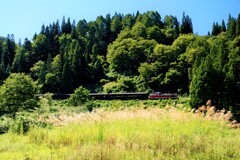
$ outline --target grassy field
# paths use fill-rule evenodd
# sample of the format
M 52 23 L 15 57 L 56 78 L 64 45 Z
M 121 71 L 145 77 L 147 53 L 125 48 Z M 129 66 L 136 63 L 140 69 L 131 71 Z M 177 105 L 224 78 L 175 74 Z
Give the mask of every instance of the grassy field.
M 231 129 L 227 127 L 226 122 L 213 120 L 202 117 L 175 107 L 168 106 L 159 108 L 159 104 L 147 104 L 139 103 L 139 106 L 123 107 L 120 109 L 108 109 L 100 107 L 90 112 L 77 112 L 69 114 L 48 115 L 49 121 L 55 125 L 51 128 L 32 128 L 28 133 L 21 135 L 15 134 L 10 132 L 6 134 L 0 135 L 0 159 L 6 160 L 7 159 L 42 160 L 40 159 L 63 160 L 101 159 L 104 160 L 131 159 L 135 160 L 138 159 L 146 160 L 159 159 L 216 159 L 240 159 L 240 141 L 239 137 L 240 129 Z M 125 102 L 116 102 L 122 103 L 126 106 Z M 152 107 L 145 107 L 148 105 Z

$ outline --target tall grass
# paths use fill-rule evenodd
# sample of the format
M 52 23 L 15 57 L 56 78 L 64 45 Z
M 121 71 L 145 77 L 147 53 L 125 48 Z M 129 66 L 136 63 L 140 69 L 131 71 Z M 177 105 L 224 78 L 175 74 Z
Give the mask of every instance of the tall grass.
M 178 111 L 172 108 L 168 110 L 156 108 L 141 109 L 136 109 L 116 111 L 109 111 L 97 110 L 93 113 L 86 113 L 85 117 L 87 121 L 78 120 L 74 123 L 49 129 L 39 128 L 34 128 L 25 135 L 18 135 L 11 133 L 0 136 L 0 159 L 31 159 L 35 160 L 46 159 L 64 159 L 68 160 L 83 159 L 107 159 L 111 160 L 122 159 L 202 159 L 240 159 L 240 140 L 239 138 L 240 130 L 234 130 L 227 128 L 225 122 L 217 121 L 213 121 L 188 113 Z

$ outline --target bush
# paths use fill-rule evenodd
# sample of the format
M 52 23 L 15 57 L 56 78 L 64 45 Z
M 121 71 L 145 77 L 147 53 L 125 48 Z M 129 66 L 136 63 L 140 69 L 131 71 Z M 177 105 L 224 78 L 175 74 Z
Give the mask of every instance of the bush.
M 75 94 L 71 94 L 69 99 L 68 100 L 68 105 L 73 106 L 78 106 L 82 105 L 88 101 L 89 99 L 89 90 L 85 89 L 85 88 L 81 86 L 75 90 L 74 93 Z
M 11 125 L 12 119 L 10 117 L 6 116 L 1 116 L 0 121 L 0 134 L 2 134 L 8 132 L 8 131 L 10 127 L 10 123 Z
M 48 112 L 50 111 L 53 104 L 53 98 L 52 100 L 53 93 L 45 93 L 43 97 L 40 97 L 40 102 L 39 100 L 40 104 L 40 108 L 38 109 L 38 113 L 43 113 Z
M 36 127 L 40 127 L 44 128 L 48 126 L 48 124 L 44 122 L 40 121 L 39 121 L 32 115 L 28 113 L 24 112 L 20 112 L 13 118 L 9 115 L 5 115 L 0 118 L 0 133 L 5 133 L 9 131 L 10 131 L 13 133 L 20 134 L 24 134 L 28 132 L 31 128 Z
M 13 73 L 8 77 L 4 83 L 0 88 L 0 111 L 3 112 L 10 113 L 14 115 L 15 115 L 16 112 L 23 111 L 32 110 L 39 106 L 38 101 L 38 97 L 35 95 L 38 93 L 38 89 L 39 89 L 36 84 L 29 76 L 22 73 Z
M 104 85 L 103 88 L 104 92 L 110 93 L 127 92 L 136 92 L 136 89 L 134 79 L 126 76 L 121 76 L 123 77 L 118 78 L 116 82 L 110 82 Z

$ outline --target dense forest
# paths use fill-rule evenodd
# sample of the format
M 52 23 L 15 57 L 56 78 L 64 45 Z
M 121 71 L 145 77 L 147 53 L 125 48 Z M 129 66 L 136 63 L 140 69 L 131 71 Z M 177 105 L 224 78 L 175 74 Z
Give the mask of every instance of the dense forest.
M 150 11 L 145 13 L 125 14 L 127 15 L 116 13 L 112 16 L 109 14 L 104 17 L 102 16 L 97 17 L 95 21 L 88 22 L 83 19 L 78 22 L 72 21 L 68 18 L 63 17 L 61 24 L 58 20 L 48 25 L 42 25 L 39 33 L 34 35 L 32 41 L 26 38 L 23 42 L 15 43 L 14 36 L 10 35 L 0 38 L 0 85 L 2 85 L 5 79 L 13 73 L 24 73 L 30 75 L 41 87 L 41 93 L 71 93 L 81 85 L 93 92 L 150 92 L 154 91 L 169 92 L 174 92 L 182 95 L 186 94 L 191 96 L 191 106 L 197 107 L 203 104 L 210 98 L 213 104 L 220 108 L 224 108 L 237 111 L 238 110 L 240 85 L 240 13 L 236 19 L 230 15 L 226 24 L 223 19 L 221 24 L 214 22 L 212 27 L 212 31 L 205 36 L 200 36 L 193 33 L 193 26 L 191 18 L 184 13 L 180 23 L 175 16 L 170 15 L 163 18 L 157 11 Z

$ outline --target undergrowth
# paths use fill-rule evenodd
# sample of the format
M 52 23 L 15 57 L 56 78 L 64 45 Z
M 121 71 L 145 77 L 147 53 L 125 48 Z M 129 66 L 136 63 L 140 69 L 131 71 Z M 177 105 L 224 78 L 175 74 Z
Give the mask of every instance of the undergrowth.
M 179 111 L 175 107 L 168 110 L 155 107 L 145 109 L 141 107 L 140 108 L 119 110 L 120 111 L 106 111 L 100 109 L 96 110 L 92 113 L 85 113 L 88 120 L 57 127 L 52 129 L 46 128 L 32 128 L 26 135 L 17 135 L 11 132 L 0 136 L 1 145 L 0 146 L 0 159 L 30 159 L 34 160 L 43 159 L 109 159 L 187 159 L 240 159 L 240 139 L 238 138 L 240 130 L 235 130 L 229 129 L 224 121 L 214 121 L 197 116 L 188 112 Z
M 71 160 L 80 159 L 107 159 L 111 160 L 122 159 L 211 159 L 240 159 L 240 140 L 238 137 L 240 133 L 239 129 L 234 130 L 227 127 L 225 121 L 216 121 L 204 118 L 189 112 L 190 109 L 187 96 L 176 100 L 133 100 L 123 101 L 119 100 L 105 101 L 91 101 L 78 107 L 70 107 L 66 105 L 66 101 L 51 101 L 51 103 L 46 99 L 41 99 L 41 107 L 34 113 L 19 113 L 15 119 L 11 119 L 5 115 L 1 117 L 1 122 L 0 126 L 5 126 L 8 133 L 0 135 L 0 159 L 26 159 L 30 160 L 51 159 Z M 54 121 L 46 122 L 45 119 L 50 119 L 54 116 L 60 122 L 58 126 L 53 127 L 49 124 L 54 124 Z

